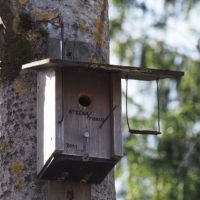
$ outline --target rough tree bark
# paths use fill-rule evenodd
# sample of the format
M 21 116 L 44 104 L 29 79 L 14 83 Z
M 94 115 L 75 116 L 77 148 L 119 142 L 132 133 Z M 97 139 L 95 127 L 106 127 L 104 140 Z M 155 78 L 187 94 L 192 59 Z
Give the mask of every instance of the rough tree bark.
M 51 23 L 58 14 L 63 17 L 65 28 L 65 38 L 70 41 L 86 42 L 89 44 L 87 56 L 84 59 L 88 61 L 97 62 L 108 62 L 109 58 L 108 10 L 108 4 L 107 0 L 5 0 L 0 0 L 0 14 L 7 29 L 5 35 L 0 29 L 0 56 L 1 64 L 0 101 L 0 199 L 7 200 L 46 200 L 75 199 L 110 200 L 115 199 L 115 194 L 113 174 L 108 175 L 104 182 L 99 185 L 90 185 L 74 183 L 42 181 L 36 178 L 36 85 L 36 78 L 37 74 L 34 72 L 26 72 L 20 71 L 21 64 L 47 57 L 53 49 L 48 50 L 49 42 L 49 38 L 60 38 L 60 31 L 59 27 L 53 27 Z

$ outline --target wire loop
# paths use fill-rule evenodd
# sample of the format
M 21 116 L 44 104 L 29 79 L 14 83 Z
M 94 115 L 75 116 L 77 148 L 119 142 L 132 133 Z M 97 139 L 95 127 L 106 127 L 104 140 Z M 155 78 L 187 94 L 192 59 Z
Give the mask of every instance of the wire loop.
M 143 130 L 131 129 L 130 127 L 128 113 L 128 99 L 127 101 L 128 97 L 128 77 L 126 77 L 126 92 L 125 96 L 126 100 L 126 119 L 128 128 L 130 133 L 133 134 L 137 134 L 150 135 L 148 134 L 152 135 L 156 135 L 161 134 L 160 129 L 160 107 L 159 92 L 159 87 L 158 83 L 159 79 L 156 79 L 156 84 L 157 88 L 156 86 L 157 92 L 157 103 L 158 113 L 157 111 L 158 117 L 158 127 L 157 131 L 151 130 Z

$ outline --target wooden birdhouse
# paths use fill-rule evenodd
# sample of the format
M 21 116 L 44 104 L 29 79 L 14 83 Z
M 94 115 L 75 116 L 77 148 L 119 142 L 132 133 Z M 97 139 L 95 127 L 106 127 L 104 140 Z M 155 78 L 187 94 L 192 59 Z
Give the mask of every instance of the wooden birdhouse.
M 145 80 L 150 81 L 165 78 L 171 78 L 183 75 L 182 72 L 130 67 L 116 66 L 112 65 L 88 63 L 50 59 L 43 60 L 23 65 L 23 69 L 30 69 L 38 71 L 37 110 L 37 173 L 40 178 L 56 180 L 69 180 L 86 182 L 91 183 L 100 183 L 123 155 L 122 146 L 121 121 L 121 78 L 130 79 Z

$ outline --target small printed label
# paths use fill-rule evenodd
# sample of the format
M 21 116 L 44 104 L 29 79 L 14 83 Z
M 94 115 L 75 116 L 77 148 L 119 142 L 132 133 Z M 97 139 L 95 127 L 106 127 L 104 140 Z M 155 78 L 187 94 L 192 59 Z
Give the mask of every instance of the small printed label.
M 93 113 L 91 112 L 79 110 L 77 110 L 71 109 L 67 112 L 71 115 L 83 116 L 87 118 L 86 119 L 94 121 L 103 122 L 105 119 L 102 117 L 93 116 Z
M 66 148 L 74 149 L 77 150 L 77 144 L 66 143 Z

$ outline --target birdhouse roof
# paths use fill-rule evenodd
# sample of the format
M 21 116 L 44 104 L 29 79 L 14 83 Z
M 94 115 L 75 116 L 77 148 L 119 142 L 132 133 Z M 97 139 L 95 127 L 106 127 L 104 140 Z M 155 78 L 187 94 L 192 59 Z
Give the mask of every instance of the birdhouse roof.
M 22 66 L 22 69 L 27 69 L 38 70 L 38 71 L 50 68 L 55 68 L 53 69 L 59 68 L 72 69 L 70 68 L 77 69 L 93 70 L 100 71 L 105 71 L 113 73 L 120 73 L 122 79 L 131 79 L 149 81 L 160 79 L 171 78 L 177 78 L 184 75 L 184 72 L 180 71 L 165 70 L 149 68 L 139 67 L 128 66 L 116 65 L 105 64 L 93 63 L 81 62 L 64 60 L 54 59 L 46 58 L 48 59 L 45 59 L 29 63 Z

